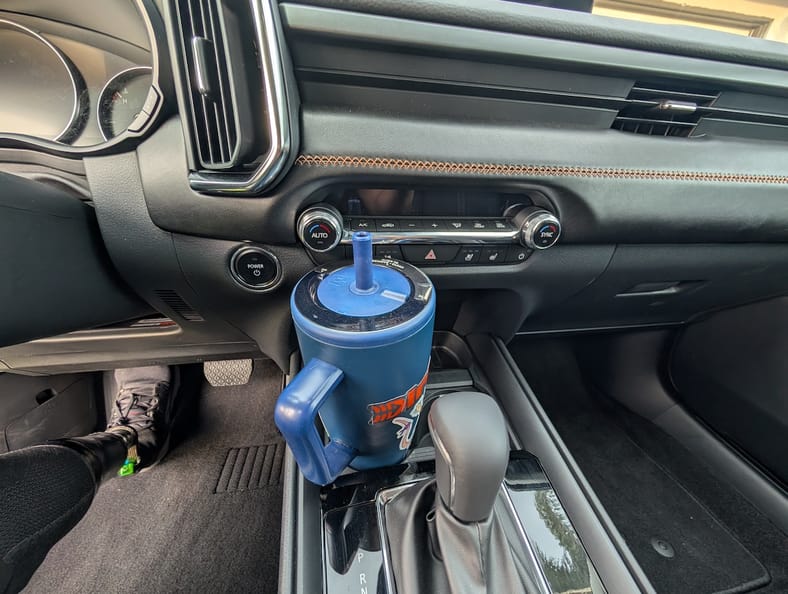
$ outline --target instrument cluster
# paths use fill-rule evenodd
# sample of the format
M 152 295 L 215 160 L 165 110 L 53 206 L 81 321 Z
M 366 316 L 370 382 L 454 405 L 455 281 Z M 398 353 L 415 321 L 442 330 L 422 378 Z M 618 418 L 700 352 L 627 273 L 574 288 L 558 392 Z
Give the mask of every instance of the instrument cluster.
M 11 13 L 0 13 L 0 109 L 0 137 L 26 138 L 52 142 L 71 147 L 87 147 L 103 144 L 127 133 L 142 130 L 154 114 L 160 98 L 154 82 L 151 50 L 77 27 L 68 27 L 43 19 L 28 18 Z

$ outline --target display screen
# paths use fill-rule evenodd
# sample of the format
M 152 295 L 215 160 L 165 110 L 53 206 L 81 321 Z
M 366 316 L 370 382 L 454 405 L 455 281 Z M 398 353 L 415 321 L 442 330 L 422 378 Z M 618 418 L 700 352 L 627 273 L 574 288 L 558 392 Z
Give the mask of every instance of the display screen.
M 434 188 L 415 189 L 409 188 L 352 188 L 334 192 L 324 200 L 333 205 L 346 217 L 371 216 L 466 217 L 501 217 L 510 206 L 531 204 L 530 198 L 525 193 L 510 193 L 490 191 L 479 189 L 456 189 Z

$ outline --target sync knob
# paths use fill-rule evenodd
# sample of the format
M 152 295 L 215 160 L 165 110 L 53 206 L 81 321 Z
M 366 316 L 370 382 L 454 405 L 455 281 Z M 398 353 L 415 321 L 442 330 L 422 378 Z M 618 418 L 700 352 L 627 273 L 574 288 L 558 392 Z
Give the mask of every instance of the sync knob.
M 514 216 L 514 222 L 520 229 L 519 239 L 521 244 L 532 249 L 542 250 L 553 246 L 557 241 L 561 233 L 561 225 L 557 217 L 548 211 L 538 207 L 525 207 Z
M 327 205 L 319 205 L 308 208 L 300 216 L 297 223 L 298 237 L 306 247 L 315 252 L 326 252 L 336 247 L 341 241 L 343 232 L 342 217 L 336 209 Z

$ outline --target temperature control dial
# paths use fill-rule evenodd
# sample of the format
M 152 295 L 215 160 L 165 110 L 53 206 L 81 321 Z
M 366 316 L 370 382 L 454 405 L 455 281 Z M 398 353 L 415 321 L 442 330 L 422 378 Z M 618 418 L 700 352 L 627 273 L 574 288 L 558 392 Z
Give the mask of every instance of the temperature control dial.
M 561 225 L 557 217 L 548 211 L 537 207 L 527 207 L 518 212 L 514 218 L 514 222 L 520 229 L 520 241 L 522 245 L 532 249 L 542 250 L 553 246 L 557 241 L 561 233 Z
M 332 207 L 322 205 L 309 208 L 301 214 L 298 220 L 297 227 L 299 239 L 311 250 L 317 252 L 326 252 L 336 247 L 342 239 L 342 216 Z

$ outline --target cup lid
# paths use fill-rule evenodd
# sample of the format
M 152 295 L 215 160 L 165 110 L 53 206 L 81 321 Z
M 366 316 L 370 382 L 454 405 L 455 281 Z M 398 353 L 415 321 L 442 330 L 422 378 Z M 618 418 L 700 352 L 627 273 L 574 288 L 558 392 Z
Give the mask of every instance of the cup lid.
M 332 267 L 318 267 L 303 277 L 292 291 L 291 306 L 294 319 L 299 327 L 317 338 L 323 336 L 327 341 L 335 332 L 365 333 L 397 328 L 397 334 L 415 325 L 420 326 L 430 318 L 434 310 L 434 292 L 432 284 L 425 274 L 412 265 L 394 260 L 372 260 L 371 234 L 365 232 L 356 232 L 353 237 L 354 264 L 350 265 L 343 264 Z M 391 335 L 386 340 L 394 340 L 397 336 Z

